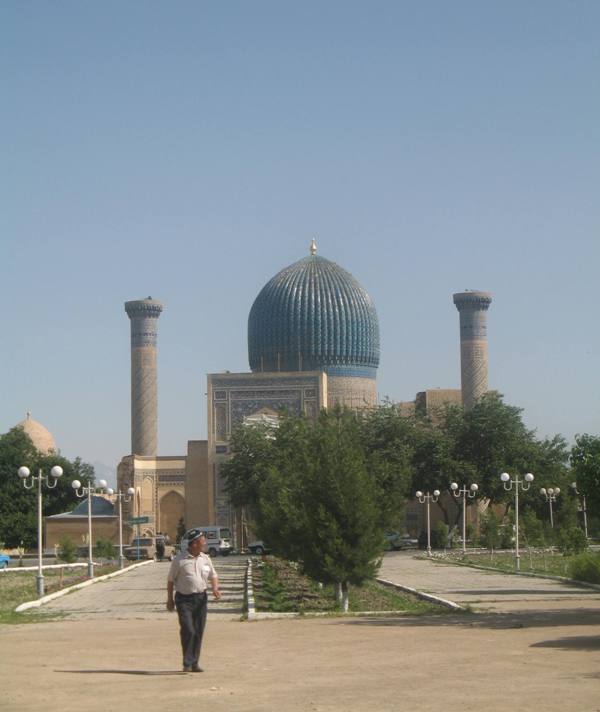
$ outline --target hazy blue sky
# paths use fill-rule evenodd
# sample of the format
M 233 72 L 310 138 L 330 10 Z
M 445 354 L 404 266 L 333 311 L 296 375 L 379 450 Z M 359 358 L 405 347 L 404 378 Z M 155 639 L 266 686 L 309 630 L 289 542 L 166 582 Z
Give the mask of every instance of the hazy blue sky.
M 129 322 L 122 306 L 126 300 L 152 295 L 166 305 L 159 323 L 159 454 L 184 454 L 187 440 L 206 437 L 206 372 L 247 370 L 246 319 L 257 292 L 279 269 L 307 255 L 311 237 L 317 237 L 319 253 L 351 271 L 373 297 L 380 319 L 382 354 L 378 382 L 379 396 L 406 401 L 426 387 L 460 387 L 458 319 L 451 293 L 468 288 L 491 290 L 494 300 L 489 312 L 490 385 L 525 410 L 526 422 L 541 434 L 600 432 L 600 346 L 597 279 L 600 254 L 600 3 L 593 1 L 404 1 L 88 2 L 5 0 L 0 6 L 0 110 L 2 315 L 0 433 L 23 418 L 27 409 L 52 431 L 63 454 L 113 466 L 130 448 Z

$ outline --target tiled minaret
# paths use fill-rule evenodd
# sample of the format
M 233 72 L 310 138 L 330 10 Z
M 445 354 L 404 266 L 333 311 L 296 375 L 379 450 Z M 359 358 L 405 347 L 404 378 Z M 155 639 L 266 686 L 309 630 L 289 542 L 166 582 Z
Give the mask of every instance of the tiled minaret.
M 135 455 L 154 456 L 157 452 L 157 321 L 163 309 L 161 303 L 149 297 L 145 299 L 125 302 L 125 310 L 131 320 L 131 453 Z
M 461 380 L 462 400 L 465 409 L 470 409 L 482 395 L 488 391 L 488 357 L 487 334 L 487 311 L 492 301 L 491 293 L 479 291 L 466 291 L 453 295 L 453 300 L 460 315 Z

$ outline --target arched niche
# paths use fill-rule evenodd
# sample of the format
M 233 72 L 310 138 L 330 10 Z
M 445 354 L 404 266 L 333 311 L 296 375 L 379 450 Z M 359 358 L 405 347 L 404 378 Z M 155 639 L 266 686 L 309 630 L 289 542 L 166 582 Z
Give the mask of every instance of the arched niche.
M 179 493 L 172 489 L 160 498 L 159 503 L 159 513 L 157 530 L 168 535 L 172 542 L 176 541 L 178 523 L 185 515 L 185 504 L 184 497 Z

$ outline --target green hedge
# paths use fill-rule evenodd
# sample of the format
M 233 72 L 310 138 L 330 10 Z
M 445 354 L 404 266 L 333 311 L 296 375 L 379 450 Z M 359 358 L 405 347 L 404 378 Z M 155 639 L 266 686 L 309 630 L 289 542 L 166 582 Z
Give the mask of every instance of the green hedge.
M 569 571 L 571 578 L 580 581 L 592 583 L 600 583 L 600 554 L 587 552 L 579 555 L 573 558 L 569 565 Z

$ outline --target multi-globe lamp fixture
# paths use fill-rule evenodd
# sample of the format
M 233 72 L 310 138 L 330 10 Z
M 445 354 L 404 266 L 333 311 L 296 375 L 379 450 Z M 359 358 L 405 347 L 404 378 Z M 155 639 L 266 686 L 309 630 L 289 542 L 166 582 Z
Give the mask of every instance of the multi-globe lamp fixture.
M 530 473 L 525 474 L 521 480 L 517 474 L 512 480 L 510 474 L 505 472 L 499 475 L 505 490 L 509 491 L 514 489 L 515 497 L 515 567 L 517 572 L 520 571 L 519 536 L 519 487 L 524 492 L 530 489 L 531 484 L 534 479 L 534 475 Z
M 73 480 L 71 485 L 77 497 L 83 497 L 87 495 L 88 511 L 88 577 L 92 578 L 94 575 L 93 548 L 92 539 L 92 497 L 97 492 L 102 492 L 107 490 L 108 485 L 106 480 L 102 479 L 98 481 L 98 486 L 93 486 L 90 484 L 83 486 L 79 480 Z
M 121 569 L 124 568 L 124 564 L 125 558 L 123 554 L 123 531 L 122 508 L 122 501 L 129 502 L 135 493 L 135 489 L 133 487 L 129 487 L 125 493 L 119 491 L 115 493 L 114 488 L 108 488 L 107 493 L 112 502 L 114 496 L 118 503 L 119 529 L 119 565 Z
M 23 466 L 18 469 L 18 475 L 21 479 L 26 489 L 32 489 L 37 481 L 37 502 L 38 536 L 38 573 L 36 579 L 38 597 L 42 597 L 44 593 L 43 558 L 42 525 L 42 484 L 45 484 L 48 489 L 53 489 L 57 486 L 58 480 L 63 474 L 63 468 L 55 464 L 50 471 L 50 476 L 44 475 L 40 467 L 37 475 L 32 475 L 28 467 Z

